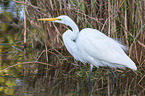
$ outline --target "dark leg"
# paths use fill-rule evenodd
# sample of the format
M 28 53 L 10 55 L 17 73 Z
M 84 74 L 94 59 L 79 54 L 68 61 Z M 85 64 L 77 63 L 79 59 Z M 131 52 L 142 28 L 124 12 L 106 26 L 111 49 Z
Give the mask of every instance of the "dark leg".
M 111 92 L 111 96 L 113 96 L 113 95 L 116 91 L 116 82 L 117 76 L 109 66 L 107 66 L 111 73 L 113 74 L 114 78 L 114 89 L 112 93 Z
M 88 80 L 88 84 L 90 96 L 92 96 L 91 88 L 90 83 L 90 79 L 93 67 L 93 65 L 89 65 L 91 66 L 90 69 Z

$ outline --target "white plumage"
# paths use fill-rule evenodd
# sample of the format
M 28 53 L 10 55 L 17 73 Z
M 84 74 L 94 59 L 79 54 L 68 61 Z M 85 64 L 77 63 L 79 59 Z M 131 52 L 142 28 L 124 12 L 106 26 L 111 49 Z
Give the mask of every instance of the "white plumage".
M 86 63 L 87 63 L 91 64 L 89 76 L 88 80 L 88 84 L 89 88 L 90 96 L 92 96 L 92 94 L 90 84 L 90 78 L 93 66 L 99 67 L 100 66 L 104 66 L 108 67 L 108 68 L 113 75 L 114 77 L 114 89 L 112 93 L 112 96 L 113 96 L 116 90 L 116 78 L 117 78 L 116 74 L 112 71 L 110 67 L 117 68 L 115 67 L 123 68 L 127 67 L 132 69 L 133 70 L 137 70 L 137 68 L 134 62 L 128 57 L 124 51 L 125 49 L 126 51 L 126 47 L 117 41 L 107 36 L 101 32 L 95 29 L 88 28 L 82 29 L 79 33 L 79 30 L 77 26 L 72 19 L 67 16 L 63 15 L 60 16 L 56 18 L 46 18 L 40 19 L 38 20 L 45 21 L 53 21 L 55 22 L 64 24 L 71 27 L 72 28 L 72 32 L 71 30 L 67 30 L 67 31 L 63 33 L 62 37 L 64 42 L 64 44 L 69 52 L 75 59 L 80 61 L 85 64 Z
M 127 67 L 133 69 L 133 70 L 137 70 L 137 68 L 134 62 L 128 57 L 124 51 L 125 50 L 126 50 L 124 46 L 113 39 L 107 36 L 101 32 L 95 29 L 87 28 L 83 29 L 79 32 L 78 28 L 74 22 L 67 16 L 58 16 L 60 17 L 56 17 L 61 19 L 61 21 L 59 20 L 53 21 L 55 22 L 62 23 L 67 25 L 71 27 L 73 31 L 69 30 L 66 31 L 63 35 L 63 40 L 65 45 L 67 49 L 70 53 L 75 59 L 80 61 L 85 64 L 85 63 L 89 63 L 97 67 L 102 66 L 109 66 L 114 68 L 119 67 L 119 68 L 123 68 Z

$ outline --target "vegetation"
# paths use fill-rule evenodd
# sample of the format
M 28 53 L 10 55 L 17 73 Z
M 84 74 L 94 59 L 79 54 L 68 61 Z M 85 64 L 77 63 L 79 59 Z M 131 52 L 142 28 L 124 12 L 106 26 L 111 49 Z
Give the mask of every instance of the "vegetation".
M 15 21 L 9 17 L 8 13 L 3 12 L 3 19 L 0 20 L 1 24 L 0 34 L 1 38 L 4 37 L 7 39 L 0 39 L 0 65 L 1 79 L 0 84 L 7 85 L 10 89 L 2 88 L 0 90 L 4 91 L 11 90 L 11 89 L 15 84 L 10 84 L 10 81 L 5 77 L 4 77 L 6 73 L 8 77 L 13 75 L 9 73 L 17 74 L 16 77 L 23 77 L 23 81 L 21 86 L 17 90 L 16 95 L 22 95 L 23 93 L 35 95 L 51 95 L 56 96 L 60 95 L 65 96 L 69 95 L 80 96 L 85 96 L 89 94 L 88 87 L 86 83 L 87 81 L 89 70 L 89 64 L 84 65 L 80 62 L 75 61 L 75 60 L 67 51 L 63 43 L 61 35 L 70 27 L 63 25 L 50 22 L 39 22 L 37 18 L 50 17 L 56 17 L 60 15 L 67 15 L 73 19 L 77 24 L 80 30 L 87 27 L 96 29 L 101 31 L 105 34 L 109 36 L 118 40 L 126 45 L 129 49 L 128 54 L 136 64 L 138 68 L 137 72 L 130 69 L 113 69 L 118 76 L 117 81 L 117 89 L 116 96 L 129 96 L 134 95 L 141 96 L 145 95 L 145 55 L 145 31 L 144 16 L 145 2 L 142 0 L 76 0 L 38 0 L 20 1 L 12 0 L 18 5 L 24 7 L 24 19 L 18 18 L 16 22 L 12 23 L 14 27 L 11 28 L 17 32 L 12 31 L 11 33 L 15 36 L 5 34 L 9 32 L 7 23 L 3 20 L 11 20 L 11 23 Z M 112 92 L 113 88 L 113 79 L 111 74 L 108 69 L 103 67 L 104 68 L 94 68 L 92 73 L 91 80 L 92 91 L 93 95 L 102 96 L 107 96 Z M 13 90 L 9 95 L 14 94 Z M 9 63 L 5 62 L 9 59 Z M 16 73 L 20 71 L 20 74 Z M 7 58 L 5 59 L 4 54 Z M 14 82 L 14 78 L 13 80 L 11 82 Z M 18 70 L 17 72 L 14 70 Z

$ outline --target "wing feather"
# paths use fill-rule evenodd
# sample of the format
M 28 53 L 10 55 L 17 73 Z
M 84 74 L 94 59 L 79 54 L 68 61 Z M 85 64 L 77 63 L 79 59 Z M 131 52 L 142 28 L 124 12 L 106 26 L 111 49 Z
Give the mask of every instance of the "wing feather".
M 94 29 L 86 28 L 87 29 L 83 29 L 80 33 L 78 37 L 77 42 L 78 47 L 81 52 L 84 57 L 85 54 L 85 57 L 82 58 L 84 58 L 89 61 L 90 61 L 87 56 L 89 56 L 89 58 L 92 58 L 92 62 L 90 63 L 94 63 L 95 66 L 95 60 L 99 61 L 103 61 L 101 62 L 105 65 L 98 65 L 101 66 L 108 65 L 112 67 L 116 67 L 117 66 L 118 68 L 118 65 L 123 66 L 125 66 L 131 68 L 130 63 L 134 66 L 136 67 L 134 63 L 125 53 L 121 47 L 122 45 L 117 42 L 111 38 L 107 36 L 99 31 Z M 101 64 L 100 62 L 99 64 Z M 96 66 L 98 66 L 97 64 Z M 112 65 L 109 65 L 110 64 Z

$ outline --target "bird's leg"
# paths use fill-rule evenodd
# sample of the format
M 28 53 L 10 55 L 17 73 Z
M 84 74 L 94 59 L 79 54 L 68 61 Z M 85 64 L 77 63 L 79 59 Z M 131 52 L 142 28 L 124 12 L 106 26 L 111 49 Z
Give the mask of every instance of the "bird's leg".
M 90 83 L 90 79 L 93 67 L 94 66 L 90 64 L 91 68 L 90 66 L 90 70 L 88 79 L 87 83 L 88 81 L 88 85 L 90 96 L 92 96 L 91 88 Z
M 117 76 L 109 66 L 107 66 L 110 72 L 113 74 L 114 78 L 114 89 L 112 93 L 111 92 L 111 96 L 113 96 L 113 95 L 116 91 L 116 82 Z

